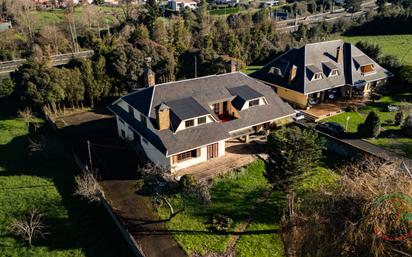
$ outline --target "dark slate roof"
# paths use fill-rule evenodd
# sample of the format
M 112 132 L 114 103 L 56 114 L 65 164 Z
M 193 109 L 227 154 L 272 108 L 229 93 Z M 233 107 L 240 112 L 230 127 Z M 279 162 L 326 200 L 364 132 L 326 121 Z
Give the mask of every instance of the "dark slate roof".
M 124 100 L 124 101 L 133 107 L 140 112 L 147 116 L 150 116 L 148 115 L 150 108 L 150 104 L 151 102 L 154 89 L 153 87 L 149 87 L 144 89 L 139 89 L 121 98 Z
M 250 100 L 262 97 L 263 95 L 255 90 L 246 85 L 245 85 L 237 87 L 229 88 L 228 87 L 228 91 L 234 96 L 240 97 L 241 98 L 244 100 Z
M 194 99 L 191 97 L 184 97 L 186 98 L 182 98 L 166 102 L 166 103 L 170 108 L 176 115 L 180 120 L 184 120 L 197 117 L 202 116 L 209 114 L 209 112 L 203 107 Z
M 151 107 L 142 108 L 144 110 L 150 109 L 148 112 L 149 119 L 156 128 L 156 109 L 164 104 L 171 108 L 171 129 L 155 131 L 162 144 L 167 150 L 167 155 L 172 155 L 180 152 L 225 139 L 230 138 L 230 132 L 274 120 L 283 117 L 293 115 L 294 111 L 289 105 L 281 100 L 272 89 L 265 84 L 251 78 L 240 72 L 235 72 L 218 75 L 215 75 L 155 85 L 151 88 L 144 89 L 136 93 L 132 93 L 126 97 L 129 102 L 144 102 Z M 263 97 L 267 100 L 267 105 L 259 106 L 255 106 L 239 112 L 241 118 L 223 123 L 214 122 L 175 131 L 182 119 L 189 118 L 196 116 L 210 115 L 218 119 L 210 106 L 214 103 L 224 101 L 232 101 L 232 104 L 243 106 L 239 100 L 245 101 L 243 97 L 247 99 L 252 98 Z M 141 100 L 142 96 L 152 100 L 151 101 Z M 147 138 L 146 139 L 151 142 L 151 139 Z M 152 144 L 157 147 L 158 144 Z
M 138 120 L 131 117 L 129 113 L 125 111 L 125 110 L 115 103 L 108 107 L 112 112 L 118 116 L 124 121 L 134 130 L 137 132 L 147 140 L 153 145 L 161 152 L 165 154 L 166 154 L 166 148 L 162 142 L 162 141 L 158 135 L 145 127 L 147 126 Z
M 260 69 L 249 75 L 251 76 L 272 85 L 276 85 L 296 91 L 304 94 L 308 94 L 346 85 L 353 85 L 358 81 L 362 80 L 367 81 L 372 81 L 385 78 L 393 75 L 380 66 L 366 55 L 354 45 L 346 43 L 341 40 L 335 40 L 309 44 L 299 48 L 295 48 L 288 51 L 276 58 Z M 360 70 L 356 68 L 358 62 L 363 64 L 372 62 L 375 68 L 375 72 L 367 75 L 361 74 Z M 288 65 L 287 71 L 283 72 L 281 77 L 270 72 L 272 66 L 283 70 L 286 62 Z M 297 68 L 297 76 L 290 84 L 288 81 L 290 70 L 294 64 Z M 343 52 L 343 63 L 338 63 L 336 57 L 337 47 L 341 47 Z M 317 80 L 312 80 L 313 74 L 317 72 L 323 72 L 323 79 Z M 335 76 L 329 76 L 332 68 L 338 70 L 339 75 Z

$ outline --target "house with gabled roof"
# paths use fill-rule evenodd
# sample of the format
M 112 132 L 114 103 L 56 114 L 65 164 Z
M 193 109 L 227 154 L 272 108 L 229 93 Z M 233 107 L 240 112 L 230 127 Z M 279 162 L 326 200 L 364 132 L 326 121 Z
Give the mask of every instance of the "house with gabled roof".
M 386 82 L 388 77 L 393 75 L 377 63 L 358 48 L 352 44 L 343 42 L 342 40 L 335 40 L 308 44 L 300 48 L 292 48 L 249 76 L 259 80 L 273 87 L 279 96 L 286 101 L 297 107 L 306 109 L 325 101 L 333 101 L 334 99 L 358 97 L 365 97 L 370 93 L 372 89 Z
M 172 172 L 225 155 L 225 141 L 232 139 L 241 138 L 248 141 L 250 135 L 268 131 L 270 127 L 277 126 L 289 122 L 295 111 L 289 105 L 279 98 L 273 90 L 263 83 L 251 78 L 240 72 L 234 72 L 154 85 L 154 76 L 153 72 L 147 72 L 151 77 L 147 78 L 148 86 L 130 93 L 114 102 L 109 108 L 116 116 L 118 132 L 121 138 L 135 142 L 141 145 L 147 156 L 151 161 L 165 167 Z

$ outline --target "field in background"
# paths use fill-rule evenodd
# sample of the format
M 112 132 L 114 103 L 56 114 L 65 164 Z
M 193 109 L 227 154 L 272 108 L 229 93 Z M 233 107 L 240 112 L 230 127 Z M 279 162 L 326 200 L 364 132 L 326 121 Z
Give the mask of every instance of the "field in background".
M 380 35 L 378 36 L 343 36 L 341 37 L 343 40 L 354 44 L 360 41 L 367 42 L 373 44 L 378 44 L 381 49 L 381 53 L 384 55 L 392 55 L 397 57 L 402 64 L 412 65 L 412 35 Z

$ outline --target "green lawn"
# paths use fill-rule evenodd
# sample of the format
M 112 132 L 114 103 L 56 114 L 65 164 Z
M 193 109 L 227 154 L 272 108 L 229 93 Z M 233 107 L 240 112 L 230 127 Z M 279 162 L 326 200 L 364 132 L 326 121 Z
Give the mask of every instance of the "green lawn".
M 222 7 L 222 8 L 215 9 L 210 11 L 209 13 L 212 15 L 226 15 L 238 13 L 241 10 L 240 7 L 225 7 L 227 8 Z
M 250 74 L 258 70 L 264 66 L 258 65 L 250 65 L 252 66 L 248 66 L 240 71 L 242 71 L 242 72 L 246 74 Z
M 346 41 L 354 44 L 360 41 L 363 41 L 374 44 L 378 44 L 380 47 L 383 55 L 392 55 L 397 57 L 403 64 L 407 64 L 412 65 L 412 46 L 410 42 L 412 41 L 412 35 L 381 35 L 377 36 L 342 36 L 341 38 Z
M 412 93 L 404 93 L 402 94 L 397 94 L 389 96 L 385 96 L 375 103 L 372 103 L 358 109 L 358 112 L 347 112 L 328 118 L 322 121 L 329 122 L 327 121 L 341 123 L 346 129 L 346 123 L 347 117 L 350 117 L 348 124 L 347 132 L 356 133 L 358 125 L 364 122 L 369 112 L 373 111 L 377 112 L 382 122 L 381 135 L 376 139 L 368 139 L 368 141 L 408 157 L 412 159 L 412 139 L 405 136 L 400 132 L 400 127 L 393 124 L 394 119 L 396 112 L 390 112 L 386 110 L 388 105 L 408 106 L 412 109 L 412 104 L 404 101 L 407 97 L 410 101 L 412 98 Z M 409 114 L 406 110 L 405 115 Z
M 89 256 L 130 256 L 127 246 L 124 242 L 120 233 L 102 207 L 95 205 L 88 205 L 73 196 L 73 177 L 77 170 L 69 153 L 65 151 L 54 134 L 44 128 L 38 129 L 44 132 L 47 138 L 47 156 L 43 155 L 32 158 L 28 157 L 27 145 L 29 133 L 25 123 L 19 119 L 15 118 L 14 102 L 6 99 L 0 99 L 0 239 L 0 256 Z M 11 233 L 10 225 L 13 220 L 22 216 L 33 208 L 37 208 L 43 214 L 48 234 L 45 239 L 36 240 L 31 248 Z M 34 137 L 32 132 L 29 137 Z
M 208 219 L 211 214 L 223 214 L 233 219 L 234 225 L 228 232 L 232 232 L 247 216 L 252 215 L 252 222 L 238 240 L 236 246 L 236 256 L 283 256 L 283 245 L 277 231 L 282 210 L 285 202 L 280 192 L 272 192 L 268 201 L 256 205 L 256 199 L 269 189 L 269 185 L 263 175 L 264 171 L 264 165 L 263 161 L 257 161 L 249 166 L 214 179 L 212 189 L 212 204 L 208 206 L 200 203 L 196 200 L 183 197 L 180 194 L 172 198 L 173 205 L 178 209 L 184 206 L 185 210 L 170 221 L 166 225 L 182 248 L 189 254 L 196 252 L 203 254 L 207 251 L 220 253 L 225 251 L 231 235 L 214 233 L 208 230 Z M 302 185 L 297 186 L 297 192 L 302 193 L 320 185 L 334 180 L 335 175 L 330 170 L 323 168 L 318 168 L 303 181 Z M 167 218 L 169 211 L 165 208 L 161 208 L 160 212 L 161 218 Z

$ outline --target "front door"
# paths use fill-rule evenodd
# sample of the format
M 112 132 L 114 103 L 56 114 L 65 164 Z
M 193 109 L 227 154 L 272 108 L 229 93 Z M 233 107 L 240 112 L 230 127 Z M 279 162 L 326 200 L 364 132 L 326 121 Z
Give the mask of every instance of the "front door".
M 207 158 L 208 160 L 214 158 L 218 156 L 218 143 L 213 143 L 215 144 L 208 145 L 207 148 Z
M 228 115 L 228 102 L 223 102 L 223 113 L 224 115 Z

